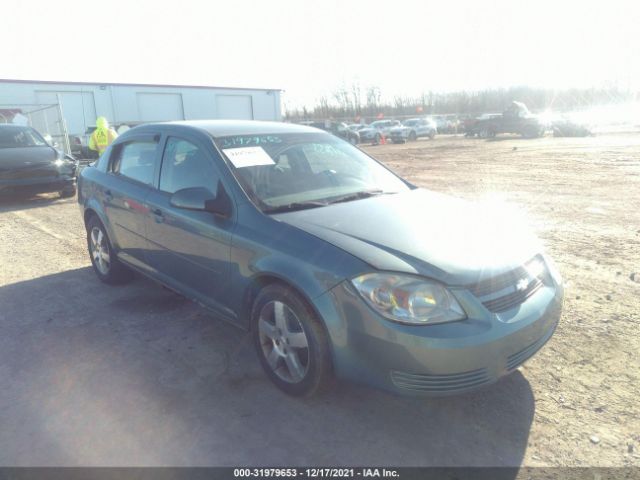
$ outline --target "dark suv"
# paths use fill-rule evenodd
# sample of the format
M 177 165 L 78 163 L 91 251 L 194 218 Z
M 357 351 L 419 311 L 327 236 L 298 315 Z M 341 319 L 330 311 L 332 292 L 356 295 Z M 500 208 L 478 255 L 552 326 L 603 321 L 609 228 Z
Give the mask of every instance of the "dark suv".
M 302 122 L 302 124 L 324 130 L 345 140 L 354 145 L 358 144 L 360 141 L 360 134 L 352 129 L 344 122 L 324 121 L 314 121 L 312 122 Z

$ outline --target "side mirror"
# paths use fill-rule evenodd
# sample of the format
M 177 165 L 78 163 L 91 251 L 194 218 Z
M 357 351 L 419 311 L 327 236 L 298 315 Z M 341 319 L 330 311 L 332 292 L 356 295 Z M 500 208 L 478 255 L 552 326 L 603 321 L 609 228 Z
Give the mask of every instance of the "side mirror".
M 214 195 L 209 189 L 202 187 L 197 187 L 187 188 L 179 190 L 172 195 L 170 199 L 170 204 L 174 207 L 188 210 L 203 211 L 209 212 L 224 218 L 230 217 L 232 211 L 231 204 L 231 200 L 221 182 L 219 180 L 217 188 L 217 195 Z

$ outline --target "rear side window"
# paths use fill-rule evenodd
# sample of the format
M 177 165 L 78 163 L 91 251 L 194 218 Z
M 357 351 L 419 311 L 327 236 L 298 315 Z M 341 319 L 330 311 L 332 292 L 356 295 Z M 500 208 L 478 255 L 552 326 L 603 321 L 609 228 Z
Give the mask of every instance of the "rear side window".
M 151 139 L 131 141 L 122 145 L 114 153 L 115 157 L 112 162 L 111 171 L 145 184 L 153 185 L 154 179 L 154 172 L 156 153 L 158 145 L 158 141 Z
M 211 158 L 206 151 L 189 141 L 169 136 L 164 152 L 160 176 L 160 190 L 170 193 L 186 188 L 203 187 L 212 192 L 216 191 L 219 176 Z

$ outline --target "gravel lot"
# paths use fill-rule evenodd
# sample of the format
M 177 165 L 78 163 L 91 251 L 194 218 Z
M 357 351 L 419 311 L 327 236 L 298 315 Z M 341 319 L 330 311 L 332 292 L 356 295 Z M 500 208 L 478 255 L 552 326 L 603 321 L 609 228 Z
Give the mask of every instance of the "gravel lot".
M 142 278 L 125 287 L 105 287 L 94 277 L 85 249 L 84 230 L 75 200 L 59 200 L 54 195 L 0 200 L 0 465 L 447 465 L 640 466 L 640 357 L 640 134 L 619 133 L 580 139 L 499 139 L 491 141 L 444 136 L 403 145 L 364 147 L 415 184 L 466 198 L 506 202 L 522 210 L 545 243 L 568 283 L 564 315 L 552 341 L 518 372 L 477 393 L 443 399 L 420 399 L 397 397 L 363 387 L 344 384 L 322 398 L 305 400 L 293 399 L 278 392 L 263 375 L 246 334 L 221 321 L 199 307 Z

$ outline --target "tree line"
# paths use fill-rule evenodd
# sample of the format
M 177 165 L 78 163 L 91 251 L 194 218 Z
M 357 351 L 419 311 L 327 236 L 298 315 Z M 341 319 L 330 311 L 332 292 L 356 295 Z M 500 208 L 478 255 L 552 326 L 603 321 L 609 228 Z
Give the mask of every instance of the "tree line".
M 386 99 L 378 87 L 370 87 L 363 90 L 357 85 L 337 89 L 329 96 L 321 96 L 314 105 L 290 108 L 285 104 L 285 119 L 291 121 L 334 118 L 353 121 L 376 118 L 442 114 L 475 115 L 486 113 L 501 112 L 514 100 L 524 102 L 530 110 L 536 112 L 548 109 L 559 112 L 580 110 L 595 106 L 616 103 L 626 103 L 638 99 L 638 93 L 614 87 L 592 88 L 551 89 L 522 86 L 469 92 L 465 91 L 443 93 L 433 92 L 425 92 L 418 96 L 396 96 Z

